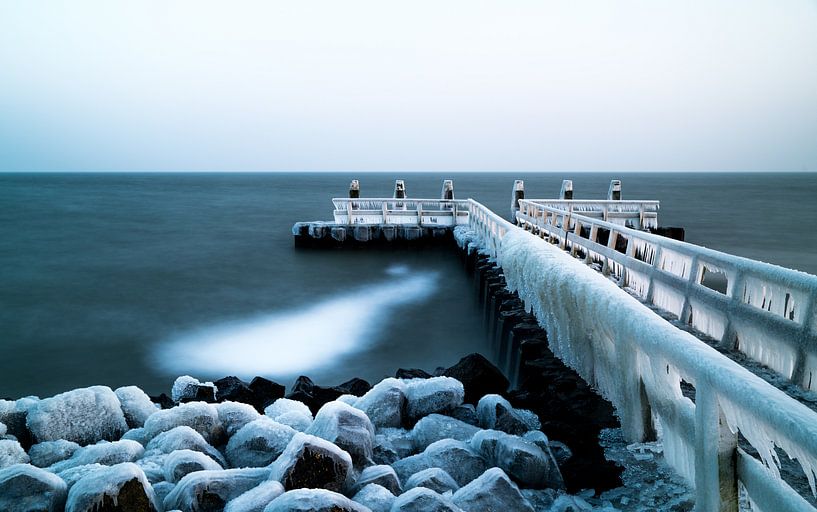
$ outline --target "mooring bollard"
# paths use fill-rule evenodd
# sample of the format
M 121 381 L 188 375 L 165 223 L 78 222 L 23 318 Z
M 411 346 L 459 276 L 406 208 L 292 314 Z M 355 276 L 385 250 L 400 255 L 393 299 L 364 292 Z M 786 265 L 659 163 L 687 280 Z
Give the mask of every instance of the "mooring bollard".
M 442 185 L 441 200 L 453 200 L 454 198 L 453 180 L 444 180 Z
M 525 198 L 524 189 L 524 180 L 515 180 L 513 187 L 511 210 L 511 222 L 516 223 L 516 214 L 520 209 L 518 200 Z
M 572 180 L 563 180 L 561 187 L 560 194 L 560 199 L 565 200 L 573 200 L 573 185 Z
M 351 181 L 349 189 L 349 199 L 356 199 L 360 197 L 360 187 L 359 180 L 355 180 L 357 179 Z
M 406 198 L 406 190 L 404 180 L 396 180 L 395 185 L 393 198 L 398 199 L 402 199 Z
M 611 180 L 608 192 L 607 200 L 621 200 L 621 180 Z

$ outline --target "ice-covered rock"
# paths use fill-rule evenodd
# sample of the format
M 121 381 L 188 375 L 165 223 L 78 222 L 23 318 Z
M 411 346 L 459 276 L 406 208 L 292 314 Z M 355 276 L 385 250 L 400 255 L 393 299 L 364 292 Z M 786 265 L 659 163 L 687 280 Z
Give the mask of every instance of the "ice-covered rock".
M 242 403 L 251 405 L 255 405 L 255 395 L 247 383 L 234 376 L 229 376 L 213 382 L 217 389 L 216 398 L 218 402 L 224 402 L 228 401 Z
M 431 444 L 442 439 L 454 439 L 462 441 L 469 441 L 479 430 L 479 428 L 451 417 L 438 414 L 432 414 L 419 420 L 411 431 L 411 435 L 415 451 L 422 451 Z
M 486 430 L 477 433 L 469 443 L 473 450 L 478 453 L 490 464 L 500 468 L 518 484 L 526 488 L 562 488 L 564 484 L 558 468 L 550 453 L 544 451 L 532 441 L 498 431 Z
M 361 397 L 349 394 L 345 394 L 340 396 L 335 400 L 337 401 L 345 403 L 351 406 L 355 406 L 358 401 Z
M 264 409 L 264 414 L 274 420 L 275 420 L 282 415 L 294 412 L 307 416 L 311 422 L 313 416 L 308 406 L 299 401 L 286 398 L 279 398 Z
M 141 444 L 131 440 L 121 440 L 113 442 L 102 441 L 96 444 L 83 447 L 75 451 L 71 457 L 56 463 L 52 465 L 49 469 L 55 473 L 59 473 L 73 467 L 82 466 L 90 464 L 100 464 L 106 466 L 111 466 L 127 462 L 132 462 L 142 457 L 145 450 Z
M 411 476 L 430 467 L 429 463 L 424 453 L 422 453 L 402 458 L 391 464 L 401 482 L 407 482 Z
M 152 455 L 158 453 L 169 454 L 175 451 L 185 449 L 202 452 L 212 458 L 222 466 L 226 466 L 226 462 L 220 452 L 210 445 L 200 433 L 187 426 L 179 426 L 158 435 L 149 442 L 145 449 L 146 455 Z
M 135 462 L 143 471 L 152 484 L 165 480 L 164 469 L 168 454 L 155 452 L 140 459 Z
M 178 509 L 189 512 L 221 511 L 228 502 L 266 481 L 271 471 L 267 468 L 243 468 L 241 469 L 213 470 L 199 471 L 188 474 L 177 483 L 175 488 L 165 497 L 164 504 L 165 510 Z
M 96 463 L 73 467 L 56 474 L 67 484 L 68 490 L 77 482 L 89 474 L 98 471 L 107 469 L 109 467 Z
M 374 436 L 374 428 L 368 417 L 360 410 L 340 402 L 328 402 L 320 409 L 307 433 L 327 440 L 333 443 L 350 454 L 356 467 L 364 467 L 372 463 Z
M 487 470 L 479 477 L 457 491 L 453 496 L 452 501 L 458 506 L 467 512 L 500 511 L 534 512 L 533 507 L 521 493 L 519 489 L 501 469 L 496 467 Z
M 378 484 L 370 483 L 365 486 L 355 494 L 352 500 L 371 510 L 371 512 L 389 512 L 396 497 L 389 490 Z
M 312 417 L 297 411 L 291 411 L 280 415 L 275 418 L 275 421 L 288 426 L 299 432 L 306 432 L 312 424 L 313 420 Z
M 67 485 L 59 476 L 39 468 L 26 464 L 18 464 L 0 469 L 0 510 L 7 512 L 62 511 L 65 502 L 67 493 Z
M 338 493 L 323 489 L 299 489 L 289 491 L 277 497 L 263 509 L 263 512 L 371 512 L 369 509 Z
M 272 471 L 271 478 L 281 482 L 287 490 L 302 488 L 321 488 L 341 492 L 350 486 L 353 468 L 351 456 L 346 452 L 330 442 L 314 436 L 302 433 L 296 433 L 292 438 L 284 451 L 271 466 Z
M 153 488 L 155 497 L 157 503 L 163 505 L 165 497 L 175 488 L 175 484 L 165 481 L 152 483 Z
M 170 409 L 157 411 L 145 421 L 145 439 L 150 440 L 162 433 L 180 426 L 188 426 L 201 434 L 208 443 L 218 444 L 223 434 L 223 427 L 219 418 L 218 411 L 214 405 L 201 402 L 189 402 Z
M 528 501 L 536 511 L 551 511 L 551 507 L 558 495 L 557 491 L 553 489 L 521 489 L 520 492 Z
M 428 467 L 438 467 L 444 470 L 461 486 L 465 485 L 479 476 L 487 469 L 486 462 L 464 442 L 451 439 L 445 439 L 431 444 L 423 453 L 428 463 Z
M 267 505 L 276 498 L 285 492 L 282 484 L 274 480 L 268 480 L 249 490 L 227 503 L 224 512 L 262 512 Z
M 164 459 L 163 475 L 166 482 L 176 483 L 188 474 L 196 471 L 211 470 L 219 470 L 223 469 L 219 464 L 210 457 L 201 452 L 186 449 L 175 451 L 167 455 Z
M 384 427 L 400 427 L 402 423 L 402 415 L 405 405 L 405 383 L 401 380 L 393 378 L 387 378 L 377 384 L 354 403 L 354 407 L 364 412 L 378 429 Z
M 372 388 L 372 385 L 364 379 L 357 378 L 353 378 L 345 382 L 334 387 L 334 389 L 346 394 L 361 397 Z
M 459 380 L 463 384 L 465 391 L 464 400 L 468 403 L 474 404 L 483 396 L 489 394 L 502 394 L 509 388 L 509 381 L 500 370 L 483 356 L 478 353 L 474 353 L 464 357 L 455 365 L 445 371 L 444 375 Z
M 519 411 L 515 410 L 507 400 L 498 395 L 493 394 L 482 397 L 479 401 L 477 407 L 477 414 L 482 428 L 502 431 L 514 435 L 521 435 L 533 429 L 530 424 L 531 418 L 523 416 Z
M 429 489 L 421 487 L 415 487 L 396 498 L 391 508 L 391 512 L 463 512 L 450 499 L 439 494 Z
M 202 382 L 195 378 L 187 375 L 177 377 L 172 387 L 171 394 L 172 399 L 176 402 L 202 401 L 209 402 L 215 402 L 217 390 L 215 385 L 211 382 Z
M 97 510 L 110 510 L 133 511 L 155 512 L 161 509 L 156 501 L 152 487 L 139 467 L 132 463 L 125 463 L 115 465 L 105 469 L 89 473 L 74 484 L 68 493 L 65 512 L 93 512 Z
M 440 494 L 448 492 L 455 492 L 459 489 L 459 485 L 447 472 L 440 468 L 435 467 L 423 470 L 416 473 L 409 478 L 406 483 L 406 489 L 418 487 L 422 487 L 430 489 Z
M 435 377 L 428 379 L 414 379 L 405 381 L 405 389 L 406 401 L 405 412 L 411 422 L 429 414 L 448 411 L 462 404 L 464 396 L 464 389 L 462 383 L 455 379 L 448 377 Z
M 570 459 L 573 455 L 572 451 L 566 444 L 559 441 L 551 441 L 547 444 L 558 466 L 560 466 Z
M 144 446 L 147 444 L 150 439 L 148 439 L 146 430 L 143 428 L 135 428 L 130 430 L 123 435 L 121 439 L 125 439 L 132 440 L 138 442 Z
M 33 397 L 19 399 L 15 401 L 5 400 L 0 400 L 0 423 L 4 424 L 6 428 L 5 436 L 13 436 L 20 442 L 22 446 L 27 447 L 32 444 L 31 434 L 26 424 L 28 411 L 40 400 Z
M 447 413 L 447 415 L 474 426 L 479 426 L 479 420 L 477 415 L 475 406 L 469 403 L 465 403 L 456 407 Z
M 247 424 L 262 417 L 253 406 L 243 403 L 229 401 L 225 401 L 215 406 L 217 410 L 219 419 L 227 436 L 231 437 Z
M 30 461 L 29 455 L 28 455 L 17 440 L 0 440 L 0 468 L 7 467 L 16 464 L 24 464 Z
M 138 428 L 143 427 L 147 418 L 158 410 L 156 406 L 145 392 L 136 386 L 128 386 L 119 388 L 114 391 L 121 404 L 121 408 L 125 417 L 127 424 L 130 428 Z
M 365 468 L 361 473 L 356 482 L 356 487 L 359 489 L 373 483 L 384 487 L 389 490 L 392 494 L 397 495 L 402 494 L 402 489 L 400 481 L 397 475 L 392 467 L 388 465 L 376 465 Z
M 81 447 L 76 443 L 64 440 L 58 440 L 54 441 L 48 441 L 34 445 L 30 448 L 28 453 L 31 459 L 31 464 L 43 468 L 50 466 L 56 463 L 70 458 Z
M 4 423 L 0 422 L 0 438 L 4 437 L 6 435 L 7 431 L 7 427 Z
M 274 421 L 266 416 L 262 416 L 244 426 L 230 438 L 225 451 L 226 458 L 232 467 L 255 467 L 266 466 L 275 460 L 284 450 L 296 432 L 290 427 Z
M 111 388 L 104 386 L 94 386 L 70 391 L 39 401 L 28 410 L 26 422 L 36 442 L 50 441 L 63 439 L 83 445 L 91 444 L 101 440 L 113 441 L 118 439 L 127 431 L 128 427 L 118 398 Z
M 399 428 L 379 428 L 375 436 L 375 444 L 373 448 L 373 459 L 376 464 L 391 464 L 414 453 L 414 442 L 410 431 Z

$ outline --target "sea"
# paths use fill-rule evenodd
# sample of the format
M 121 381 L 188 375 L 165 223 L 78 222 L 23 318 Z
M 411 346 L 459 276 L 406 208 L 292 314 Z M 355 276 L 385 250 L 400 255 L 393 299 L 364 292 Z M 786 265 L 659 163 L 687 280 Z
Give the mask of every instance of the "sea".
M 138 385 L 150 393 L 168 392 L 176 376 L 188 374 L 207 381 L 231 374 L 247 379 L 259 374 L 289 386 L 298 375 L 308 375 L 318 384 L 333 385 L 358 376 L 374 382 L 402 367 L 428 369 L 451 365 L 468 352 L 487 352 L 489 345 L 471 279 L 453 250 L 446 248 L 419 250 L 307 250 L 294 248 L 291 227 L 297 221 L 332 220 L 332 197 L 346 197 L 350 180 L 359 178 L 363 197 L 391 197 L 395 179 L 405 179 L 409 197 L 439 198 L 442 179 L 454 179 L 456 198 L 473 198 L 508 217 L 514 179 L 524 179 L 527 198 L 557 198 L 562 180 L 573 179 L 575 199 L 605 198 L 610 179 L 622 179 L 623 198 L 660 200 L 659 224 L 684 227 L 689 242 L 817 275 L 817 173 L 647 173 L 504 172 L 400 173 L 387 172 L 175 173 L 79 173 L 0 173 L 0 399 L 34 395 L 44 397 L 85 385 Z

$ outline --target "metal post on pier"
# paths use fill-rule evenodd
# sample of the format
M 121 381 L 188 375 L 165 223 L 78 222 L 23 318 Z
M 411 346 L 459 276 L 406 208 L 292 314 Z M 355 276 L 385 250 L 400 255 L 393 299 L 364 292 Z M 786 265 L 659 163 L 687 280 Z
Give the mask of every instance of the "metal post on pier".
M 573 185 L 572 180 L 563 180 L 560 192 L 560 199 L 565 200 L 573 200 Z
M 512 195 L 511 214 L 511 222 L 516 223 L 516 213 L 520 210 L 519 201 L 520 199 L 524 199 L 525 195 L 524 190 L 524 180 L 515 180 L 513 187 Z
M 610 185 L 608 191 L 608 195 L 607 199 L 610 200 L 617 200 L 615 201 L 621 200 L 621 181 L 615 179 L 610 181 Z
M 395 199 L 406 199 L 406 189 L 405 184 L 403 180 L 396 180 L 395 185 L 393 197 Z M 405 204 L 401 202 L 397 202 L 395 205 L 396 208 L 405 208 Z
M 349 199 L 358 199 L 360 196 L 360 187 L 359 180 L 356 179 L 351 181 L 349 189 Z
M 453 180 L 444 180 L 442 185 L 441 198 L 443 200 L 454 200 L 454 195 Z

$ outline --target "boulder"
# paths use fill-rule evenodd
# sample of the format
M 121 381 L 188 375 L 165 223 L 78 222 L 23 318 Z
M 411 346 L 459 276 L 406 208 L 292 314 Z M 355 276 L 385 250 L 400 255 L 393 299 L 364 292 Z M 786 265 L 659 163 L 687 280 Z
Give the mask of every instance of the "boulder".
M 445 471 L 440 468 L 435 467 L 420 471 L 411 476 L 406 483 L 406 488 L 411 489 L 417 487 L 423 487 L 434 491 L 440 494 L 444 494 L 447 492 L 456 492 L 459 488 L 457 482 Z
M 0 469 L 0 510 L 7 512 L 25 512 L 40 511 L 53 512 L 62 511 L 65 503 L 67 492 L 67 485 L 59 476 L 39 468 L 26 464 L 18 464 Z
M 366 468 L 362 471 L 356 482 L 356 488 L 360 489 L 369 484 L 377 484 L 389 490 L 392 494 L 397 495 L 402 494 L 402 489 L 399 478 L 392 467 L 388 465 L 375 465 Z
M 190 402 L 165 410 L 158 411 L 149 417 L 145 423 L 145 437 L 148 441 L 160 434 L 180 426 L 187 426 L 201 434 L 208 443 L 218 444 L 223 436 L 224 432 L 223 427 L 219 418 L 218 411 L 214 405 L 201 402 Z
M 199 471 L 188 474 L 179 481 L 176 486 L 164 499 L 164 510 L 178 509 L 187 512 L 219 512 L 223 511 L 227 503 L 267 480 L 270 473 L 269 468 L 243 468 L 241 469 L 211 470 Z
M 26 423 L 28 411 L 40 400 L 32 398 L 24 398 L 15 401 L 5 400 L 0 400 L 0 422 L 5 426 L 6 430 L 3 435 L 8 436 L 14 436 L 20 443 L 24 449 L 28 449 L 33 443 L 32 436 Z
M 227 437 L 231 437 L 247 424 L 262 417 L 253 406 L 243 403 L 229 401 L 225 401 L 216 405 L 218 416 Z
M 75 442 L 81 445 L 91 444 L 101 440 L 113 441 L 118 439 L 129 429 L 118 398 L 111 388 L 104 386 L 94 386 L 70 391 L 39 401 L 28 410 L 26 423 L 36 442 L 51 441 L 61 439 Z
M 475 405 L 468 403 L 456 407 L 447 413 L 449 416 L 474 426 L 479 426 L 479 420 L 477 415 Z
M 175 484 L 165 481 L 152 483 L 152 485 L 156 502 L 163 505 L 165 497 L 175 488 Z
M 187 426 L 180 426 L 160 434 L 151 440 L 147 445 L 145 449 L 146 455 L 169 454 L 178 450 L 190 450 L 202 452 L 219 463 L 222 467 L 226 466 L 226 462 L 220 452 L 208 443 L 201 434 Z
M 224 512 L 263 512 L 264 508 L 273 500 L 285 492 L 282 484 L 274 480 L 268 480 L 249 490 L 227 503 Z
M 399 428 L 379 428 L 375 436 L 375 444 L 373 448 L 373 459 L 376 464 L 391 464 L 414 453 L 414 442 L 410 431 Z
M 135 428 L 130 430 L 123 435 L 121 439 L 125 439 L 132 440 L 138 442 L 144 446 L 148 443 L 147 433 L 144 428 Z
M 143 427 L 145 422 L 148 417 L 159 410 L 144 391 L 135 386 L 119 387 L 114 392 L 119 400 L 126 421 L 129 428 L 139 428 Z
M 465 392 L 464 399 L 465 403 L 475 404 L 483 396 L 489 394 L 502 394 L 506 392 L 510 383 L 500 370 L 483 356 L 477 352 L 464 357 L 455 365 L 445 370 L 444 375 L 458 380 L 463 384 Z
M 202 382 L 195 378 L 187 375 L 177 377 L 172 387 L 171 396 L 174 402 L 181 403 L 194 401 L 198 401 L 211 403 L 215 402 L 217 390 L 215 386 L 212 382 Z
M 163 474 L 165 481 L 175 484 L 188 474 L 196 471 L 213 470 L 219 470 L 223 469 L 217 462 L 202 452 L 185 449 L 175 451 L 167 455 L 164 460 Z
M 388 378 L 378 383 L 355 402 L 354 407 L 363 411 L 377 428 L 392 427 L 400 427 L 402 423 L 402 413 L 405 406 L 405 385 L 402 380 Z
M 69 490 L 65 511 L 70 512 L 154 512 L 162 510 L 155 500 L 155 496 L 152 488 L 146 477 L 139 467 L 132 463 L 124 463 L 89 473 L 75 483 Z
M 453 495 L 452 501 L 466 512 L 501 511 L 528 512 L 534 512 L 533 508 L 526 498 L 521 494 L 519 489 L 500 468 L 490 468 L 476 479 L 460 489 Z
M 321 488 L 341 492 L 349 487 L 351 482 L 353 466 L 351 456 L 346 452 L 330 442 L 314 436 L 302 433 L 296 433 L 292 438 L 284 451 L 271 466 L 272 471 L 271 478 L 281 482 L 287 490 L 302 488 Z
M 472 449 L 483 457 L 490 464 L 500 468 L 512 479 L 518 484 L 525 488 L 563 488 L 564 484 L 555 461 L 550 453 L 544 451 L 534 442 L 498 431 L 486 430 L 477 433 L 469 443 Z
M 4 423 L 0 422 L 0 439 L 4 438 L 4 436 L 6 436 L 7 431 L 7 427 Z
M 431 467 L 424 453 L 409 456 L 396 461 L 391 465 L 401 482 L 407 482 L 411 476 L 421 471 Z
M 347 404 L 354 407 L 360 398 L 360 397 L 354 395 L 348 394 L 344 394 L 337 398 L 336 401 L 342 402 Z
M 160 409 L 170 409 L 178 405 L 167 394 L 163 393 L 154 396 L 150 396 L 151 401 L 155 404 L 159 406 Z
M 68 490 L 77 482 L 89 474 L 98 471 L 107 469 L 109 467 L 96 463 L 74 467 L 58 473 L 56 474 L 66 483 Z
M 464 395 L 464 389 L 462 383 L 450 377 L 434 377 L 427 379 L 414 379 L 405 381 L 406 406 L 405 411 L 409 421 L 415 421 L 424 416 L 434 413 L 446 412 L 462 404 Z
M 426 379 L 431 378 L 434 376 L 421 369 L 414 368 L 410 369 L 399 368 L 394 376 L 398 379 L 414 379 L 419 378 Z
M 264 415 L 246 425 L 230 438 L 225 450 L 226 458 L 232 467 L 259 467 L 268 465 L 276 459 L 284 450 L 296 432 L 290 427 L 272 420 Z
M 374 428 L 368 417 L 360 410 L 343 403 L 334 401 L 326 403 L 318 412 L 307 433 L 330 441 L 351 455 L 356 467 L 362 468 L 372 463 L 374 436 Z
M 415 425 L 411 432 L 411 436 L 415 451 L 421 451 L 433 443 L 443 439 L 453 439 L 461 441 L 469 441 L 479 430 L 479 428 L 451 417 L 437 414 L 432 414 L 419 420 Z
M 371 384 L 364 380 L 359 378 L 354 378 L 333 388 L 343 394 L 347 394 L 359 397 L 362 396 L 372 388 Z
M 461 486 L 465 485 L 479 476 L 488 468 L 484 459 L 476 453 L 464 442 L 451 439 L 445 439 L 432 444 L 423 452 L 428 462 L 428 467 L 437 467 L 443 469 Z
M 365 486 L 356 493 L 352 499 L 353 501 L 366 507 L 373 512 L 389 512 L 396 497 L 389 490 L 377 484 L 371 483 Z
M 451 500 L 429 489 L 421 487 L 415 487 L 396 498 L 391 508 L 391 512 L 463 512 Z
M 299 489 L 289 491 L 277 497 L 263 509 L 263 512 L 371 512 L 369 509 L 338 493 L 322 489 Z
M 477 407 L 477 414 L 482 428 L 502 431 L 514 435 L 520 436 L 533 429 L 529 426 L 530 418 L 523 415 L 513 408 L 509 402 L 501 396 L 493 394 L 482 397 L 479 401 Z
M 29 463 L 30 459 L 29 456 L 17 440 L 0 440 L 0 468 L 11 466 L 15 464 L 22 464 Z
M 286 397 L 295 400 L 300 401 L 307 405 L 313 413 L 317 413 L 320 408 L 327 403 L 335 400 L 346 392 L 333 388 L 329 388 L 316 385 L 308 377 L 300 376 L 293 385 L 292 392 Z
M 43 468 L 50 466 L 58 462 L 71 458 L 76 451 L 80 449 L 79 445 L 70 441 L 60 440 L 55 441 L 48 441 L 36 444 L 30 448 L 28 453 L 31 459 L 31 464 Z
M 313 417 L 311 410 L 304 403 L 286 398 L 280 398 L 268 406 L 264 410 L 264 414 L 269 417 L 278 422 L 289 426 L 298 431 L 305 432 L 312 425 Z
M 217 390 L 216 396 L 217 402 L 237 402 L 254 406 L 256 399 L 255 394 L 250 387 L 249 384 L 234 376 L 229 376 L 213 382 Z
M 83 447 L 75 451 L 71 457 L 54 464 L 48 469 L 55 473 L 59 473 L 74 467 L 92 464 L 100 464 L 104 466 L 111 466 L 123 463 L 135 461 L 143 456 L 145 450 L 143 446 L 137 442 L 130 440 L 122 440 L 113 442 L 102 441 L 96 444 Z
M 278 399 L 284 397 L 286 388 L 282 385 L 262 377 L 257 376 L 250 382 L 249 386 L 255 397 L 253 404 L 259 412 L 263 412 L 264 408 Z
M 300 432 L 306 432 L 311 427 L 313 420 L 310 412 L 309 415 L 296 411 L 290 411 L 276 416 L 275 421 L 281 424 L 286 425 Z

